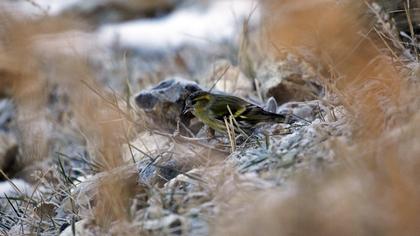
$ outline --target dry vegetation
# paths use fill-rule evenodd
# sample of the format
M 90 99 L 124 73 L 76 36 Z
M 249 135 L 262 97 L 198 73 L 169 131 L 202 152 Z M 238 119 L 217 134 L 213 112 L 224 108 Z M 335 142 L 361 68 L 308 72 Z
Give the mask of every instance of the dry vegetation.
M 359 9 L 367 8 L 367 3 L 342 3 L 338 6 L 330 1 L 285 1 L 267 1 L 267 19 L 269 26 L 268 32 L 273 43 L 301 54 L 307 49 L 311 49 L 312 54 L 310 58 L 324 67 L 328 80 L 324 82 L 329 92 L 337 96 L 339 103 L 343 104 L 350 113 L 354 134 L 349 145 L 331 139 L 332 147 L 336 152 L 337 165 L 314 173 L 305 173 L 294 183 L 275 191 L 254 194 L 246 200 L 234 205 L 234 209 L 247 205 L 247 211 L 223 218 L 216 234 L 237 235 L 256 235 L 263 231 L 267 235 L 417 235 L 420 229 L 416 223 L 419 218 L 419 193 L 417 168 L 420 154 L 416 144 L 419 140 L 418 129 L 418 86 L 417 77 L 410 80 L 409 75 L 413 73 L 404 57 L 400 42 L 388 25 L 372 24 L 372 18 Z
M 240 173 L 227 159 L 226 153 L 208 149 L 186 138 L 145 127 L 142 120 L 129 103 L 130 88 L 123 93 L 114 91 L 95 79 L 98 73 L 91 66 L 86 55 L 75 50 L 61 50 L 48 48 L 50 38 L 44 36 L 89 28 L 76 19 L 41 17 L 35 20 L 9 14 L 5 12 L 0 14 L 0 95 L 13 101 L 16 107 L 15 126 L 20 150 L 13 170 L 3 174 L 5 179 L 22 178 L 32 183 L 35 190 L 26 197 L 9 198 L 0 196 L 14 215 L 2 216 L 0 232 L 5 234 L 54 235 L 67 226 L 75 227 L 77 221 L 84 220 L 91 235 L 111 234 L 115 235 L 182 234 L 191 230 L 186 218 L 200 218 L 210 224 L 209 234 L 219 235 L 420 235 L 419 219 L 420 179 L 417 168 L 420 164 L 420 148 L 416 145 L 420 140 L 420 118 L 418 98 L 419 66 L 413 45 L 401 42 L 382 12 L 365 2 L 356 4 L 349 1 L 319 0 L 267 0 L 260 3 L 264 13 L 262 26 L 267 37 L 259 50 L 268 55 L 280 58 L 283 51 L 290 52 L 317 69 L 326 92 L 322 100 L 332 107 L 342 105 L 347 112 L 345 120 L 351 127 L 352 134 L 344 139 L 332 136 L 322 143 L 334 152 L 334 163 L 299 169 L 291 174 L 281 183 L 269 180 L 280 174 L 278 169 L 270 170 L 269 177 L 261 177 L 259 173 Z M 76 140 L 87 152 L 82 174 L 72 177 L 73 159 L 60 155 L 62 149 L 68 144 L 67 139 Z M 157 181 L 147 182 L 139 178 L 138 167 L 133 160 L 139 163 L 150 161 L 156 168 Z M 133 144 L 139 133 L 146 135 L 161 147 L 140 150 Z M 252 57 L 241 50 L 239 67 L 248 75 L 253 74 Z M 50 204 L 64 212 L 46 212 Z M 89 180 L 78 184 L 78 176 L 90 176 Z M 182 164 L 166 165 L 168 159 L 173 159 Z M 158 219 L 168 220 L 169 224 L 156 223 Z M 128 162 L 123 157 L 127 151 L 130 146 Z M 139 140 L 142 145 L 151 140 Z M 177 177 L 168 181 L 165 176 Z

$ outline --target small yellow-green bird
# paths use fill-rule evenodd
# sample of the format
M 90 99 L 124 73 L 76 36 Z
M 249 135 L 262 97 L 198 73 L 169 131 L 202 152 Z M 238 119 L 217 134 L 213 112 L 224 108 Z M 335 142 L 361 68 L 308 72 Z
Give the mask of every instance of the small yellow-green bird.
M 184 110 L 184 114 L 190 112 L 202 122 L 211 128 L 220 132 L 226 132 L 226 127 L 224 119 L 232 115 L 240 128 L 247 131 L 251 129 L 257 124 L 261 122 L 276 122 L 281 123 L 286 121 L 286 116 L 281 114 L 271 113 L 258 106 L 238 97 L 221 94 L 216 94 L 204 91 L 198 91 L 191 94 L 186 100 Z

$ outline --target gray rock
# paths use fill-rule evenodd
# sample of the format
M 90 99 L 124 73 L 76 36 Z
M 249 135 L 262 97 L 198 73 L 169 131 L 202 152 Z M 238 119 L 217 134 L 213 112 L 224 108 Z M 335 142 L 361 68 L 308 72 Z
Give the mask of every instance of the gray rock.
M 89 221 L 89 219 L 83 219 L 85 220 L 81 220 L 75 223 L 74 227 L 74 231 L 73 233 L 72 225 L 69 225 L 64 231 L 60 233 L 60 236 L 72 236 L 91 235 L 91 232 L 89 231 L 89 227 L 88 227 L 92 222 Z
M 264 107 L 265 110 L 270 112 L 275 113 L 277 112 L 277 107 L 278 107 L 276 99 L 274 97 L 270 97 L 267 101 Z
M 305 101 L 317 99 L 323 94 L 323 90 L 319 82 L 318 75 L 310 65 L 297 59 L 296 57 L 289 55 L 286 60 L 279 62 L 268 62 L 259 69 L 257 73 L 257 79 L 261 84 L 261 88 L 262 94 L 266 97 L 274 97 L 279 104 L 280 104 L 290 101 Z
M 9 130 L 10 127 L 9 127 L 12 120 L 15 114 L 15 109 L 13 104 L 10 100 L 6 99 L 2 99 L 1 101 L 0 99 L 0 130 L 6 131 Z
M 17 163 L 18 147 L 16 139 L 12 134 L 8 133 L 0 132 L 0 169 L 5 172 L 8 176 L 12 176 L 14 175 L 17 168 Z M 4 179 L 4 176 L 0 175 L 0 180 Z
M 17 165 L 18 145 L 16 135 L 11 131 L 15 114 L 15 109 L 13 104 L 9 99 L 0 100 L 0 169 L 2 170 L 11 177 L 17 169 Z M 3 179 L 4 177 L 0 175 L 0 179 Z
M 185 224 L 184 222 L 184 218 L 175 214 L 171 214 L 171 215 L 166 216 L 159 219 L 153 219 L 144 221 L 143 226 L 145 229 L 153 231 L 161 232 L 166 235 L 182 235 L 183 233 L 182 228 L 181 226 Z
M 191 117 L 181 116 L 185 103 L 185 99 L 192 93 L 196 91 L 202 90 L 199 85 L 194 82 L 177 77 L 168 79 L 161 82 L 157 85 L 149 89 L 142 91 L 135 96 L 135 104 L 143 111 L 144 111 L 153 123 L 159 127 L 165 129 L 172 131 L 176 129 L 177 121 L 181 118 L 182 122 L 188 124 Z
M 323 105 L 322 101 L 318 100 L 312 100 L 314 101 L 300 102 L 289 102 L 282 105 L 277 109 L 277 113 L 282 114 L 293 114 L 295 117 L 292 116 L 291 118 L 296 121 L 299 121 L 307 123 L 306 121 L 312 122 L 316 119 L 324 120 L 326 115 L 327 109 L 325 105 Z
M 190 169 L 188 163 L 181 162 L 174 159 L 170 159 L 170 156 L 165 156 L 160 158 L 153 162 L 148 160 L 138 163 L 139 173 L 139 183 L 145 184 L 151 186 L 157 185 L 161 187 L 167 182 L 182 173 Z
M 279 173 L 279 181 L 288 176 L 300 165 L 308 166 L 319 160 L 327 161 L 331 161 L 333 157 L 333 153 L 324 145 L 324 141 L 335 134 L 337 129 L 341 129 L 333 123 L 322 123 L 319 119 L 310 124 L 306 124 L 302 126 L 290 127 L 291 132 L 279 135 L 268 135 L 268 143 L 259 147 L 247 149 L 233 153 L 229 158 L 228 162 L 232 163 L 236 166 L 240 173 L 256 172 L 257 173 Z M 269 127 L 265 127 L 266 133 L 274 133 L 271 129 L 275 129 L 280 124 L 276 124 Z

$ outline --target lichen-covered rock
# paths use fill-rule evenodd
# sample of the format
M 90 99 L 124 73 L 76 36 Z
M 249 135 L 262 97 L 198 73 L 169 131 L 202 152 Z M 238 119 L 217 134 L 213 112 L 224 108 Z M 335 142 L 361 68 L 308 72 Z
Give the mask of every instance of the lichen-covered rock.
M 196 91 L 202 90 L 199 85 L 194 82 L 176 77 L 174 78 L 168 79 L 161 82 L 157 85 L 149 89 L 142 91 L 135 96 L 135 103 L 142 111 L 146 113 L 152 123 L 159 127 L 173 132 L 177 126 L 177 121 L 180 120 L 185 103 L 185 99 L 192 93 Z M 183 117 L 182 122 L 187 123 L 189 122 L 188 117 Z
M 262 146 L 237 151 L 229 157 L 229 162 L 233 163 L 241 173 L 247 173 L 249 172 L 278 174 L 278 181 L 281 181 L 289 175 L 300 166 L 319 161 L 331 161 L 334 155 L 330 149 L 323 142 L 334 136 L 339 136 L 341 128 L 339 123 L 325 123 L 318 119 L 310 124 L 294 127 L 289 127 L 290 131 L 284 134 L 267 136 Z M 270 127 L 265 127 L 267 134 L 272 129 L 276 129 L 277 124 Z
M 258 70 L 257 79 L 261 85 L 261 92 L 266 97 L 274 97 L 280 105 L 281 104 L 290 101 L 305 101 L 317 99 L 322 95 L 323 90 L 319 82 L 318 75 L 314 69 L 308 64 L 302 61 L 300 61 L 295 57 L 291 55 L 288 55 L 287 59 L 276 63 L 270 62 L 265 64 Z

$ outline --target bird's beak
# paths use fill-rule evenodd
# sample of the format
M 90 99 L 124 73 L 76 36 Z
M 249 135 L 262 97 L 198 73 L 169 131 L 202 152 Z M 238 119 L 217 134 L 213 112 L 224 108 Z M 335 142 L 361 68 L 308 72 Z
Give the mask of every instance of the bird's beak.
M 182 114 L 184 115 L 192 111 L 192 107 L 185 107 Z
M 190 112 L 192 112 L 193 108 L 191 104 L 191 102 L 187 101 L 183 109 L 182 114 L 185 115 Z

